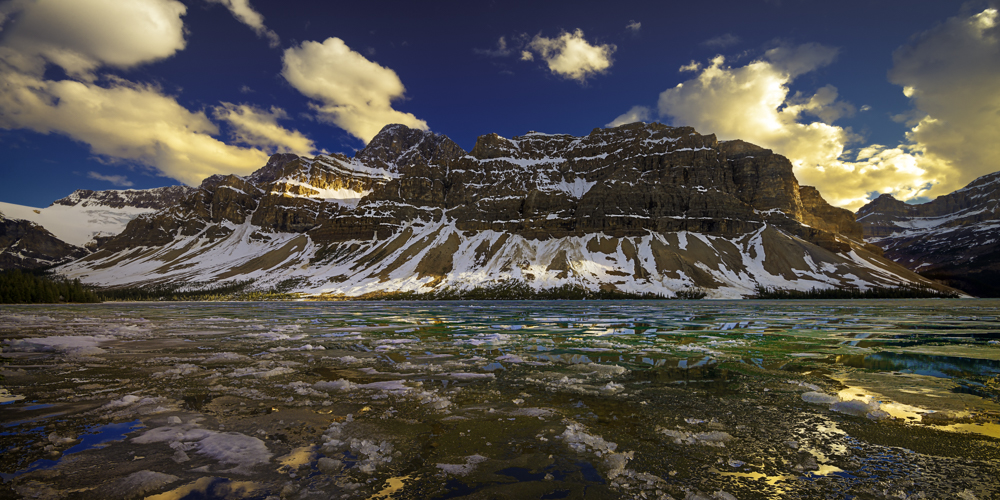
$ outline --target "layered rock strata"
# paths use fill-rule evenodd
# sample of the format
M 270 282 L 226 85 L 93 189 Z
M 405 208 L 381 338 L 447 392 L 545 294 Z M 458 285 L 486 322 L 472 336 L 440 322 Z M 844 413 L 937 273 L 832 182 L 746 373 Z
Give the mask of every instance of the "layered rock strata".
M 276 155 L 252 176 L 213 176 L 174 206 L 136 219 L 97 252 L 62 269 L 67 275 L 110 286 L 165 282 L 202 283 L 254 279 L 259 287 L 276 285 L 302 292 L 348 295 L 399 290 L 427 291 L 446 286 L 465 288 L 507 279 L 522 280 L 538 288 L 565 285 L 671 294 L 695 286 L 715 297 L 741 297 L 759 285 L 802 289 L 837 286 L 889 286 L 928 281 L 880 257 L 878 250 L 863 241 L 861 229 L 849 211 L 829 206 L 814 188 L 799 186 L 787 158 L 743 141 L 722 142 L 689 128 L 637 123 L 609 129 L 596 129 L 585 137 L 532 132 L 509 139 L 493 134 L 480 137 L 469 153 L 444 136 L 396 125 L 387 126 L 353 159 L 340 154 L 303 157 Z

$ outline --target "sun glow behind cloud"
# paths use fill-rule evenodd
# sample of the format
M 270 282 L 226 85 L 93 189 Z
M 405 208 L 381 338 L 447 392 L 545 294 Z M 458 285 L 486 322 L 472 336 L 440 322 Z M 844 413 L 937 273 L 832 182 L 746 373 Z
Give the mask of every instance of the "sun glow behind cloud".
M 1000 126 L 1000 39 L 997 9 L 987 9 L 977 14 L 955 17 L 919 36 L 896 52 L 890 78 L 912 102 L 914 110 L 899 119 L 910 119 L 906 140 L 895 146 L 872 144 L 852 150 L 863 138 L 833 122 L 856 111 L 853 105 L 839 100 L 837 88 L 827 84 L 811 94 L 790 93 L 789 86 L 796 78 L 832 63 L 837 55 L 836 49 L 815 44 L 777 46 L 744 66 L 730 66 L 720 54 L 705 65 L 695 60 L 678 70 L 695 76 L 659 94 L 657 112 L 675 125 L 689 125 L 703 133 L 716 133 L 721 140 L 743 139 L 788 156 L 802 185 L 816 185 L 832 204 L 856 210 L 870 199 L 871 193 L 890 193 L 902 200 L 914 200 L 946 194 L 1000 167 L 1000 142 L 995 139 Z M 610 126 L 646 119 L 653 111 L 638 105 L 611 122 Z

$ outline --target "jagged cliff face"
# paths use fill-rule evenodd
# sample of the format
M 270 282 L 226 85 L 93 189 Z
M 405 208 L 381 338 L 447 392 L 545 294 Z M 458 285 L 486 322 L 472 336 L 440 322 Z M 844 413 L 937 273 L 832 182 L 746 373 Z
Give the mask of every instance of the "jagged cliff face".
M 856 220 L 862 225 L 866 240 L 884 249 L 885 256 L 910 269 L 935 278 L 979 296 L 1000 296 L 1000 178 L 1000 171 L 977 179 L 964 188 L 924 204 L 912 205 L 899 201 L 886 193 L 859 209 Z
M 353 158 L 338 154 L 307 158 L 278 154 L 251 177 L 217 176 L 207 179 L 196 192 L 157 214 L 140 216 L 99 251 L 62 269 L 65 274 L 105 286 L 163 282 L 216 283 L 221 281 L 255 279 L 260 287 L 279 283 L 301 292 L 355 295 L 376 291 L 427 290 L 445 286 L 470 287 L 501 279 L 521 279 L 539 288 L 566 284 L 668 294 L 690 287 L 702 287 L 714 297 L 740 297 L 759 285 L 807 289 L 811 287 L 893 285 L 922 279 L 869 251 L 850 212 L 829 206 L 813 188 L 799 187 L 786 158 L 742 141 L 719 142 L 690 128 L 638 123 L 610 129 L 596 129 L 586 137 L 534 133 L 509 139 L 493 134 L 481 137 L 469 153 L 444 136 L 390 124 Z

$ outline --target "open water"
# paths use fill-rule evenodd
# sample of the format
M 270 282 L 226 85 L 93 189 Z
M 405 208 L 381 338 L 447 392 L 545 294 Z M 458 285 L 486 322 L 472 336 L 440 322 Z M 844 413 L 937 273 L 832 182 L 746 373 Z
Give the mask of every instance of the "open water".
M 0 311 L 4 379 L 0 384 L 0 497 L 19 498 L 687 498 L 1000 498 L 1000 300 L 870 300 L 866 301 L 699 301 L 128 303 L 75 306 L 13 306 Z

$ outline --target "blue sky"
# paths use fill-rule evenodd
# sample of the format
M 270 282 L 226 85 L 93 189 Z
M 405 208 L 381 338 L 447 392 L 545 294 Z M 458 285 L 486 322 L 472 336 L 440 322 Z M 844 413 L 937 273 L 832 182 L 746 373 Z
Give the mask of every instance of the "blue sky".
M 684 2 L 276 2 L 261 0 L 9 0 L 0 3 L 0 201 L 42 207 L 76 189 L 146 188 L 185 182 L 193 185 L 209 173 L 250 173 L 276 151 L 354 153 L 382 124 L 397 121 L 447 135 L 467 150 L 483 134 L 520 135 L 530 130 L 584 135 L 594 128 L 638 119 L 691 126 L 724 139 L 744 138 L 790 157 L 802 184 L 816 185 L 830 202 L 856 210 L 871 193 L 888 192 L 916 202 L 952 191 L 978 176 L 1000 169 L 1000 57 L 996 7 L 988 2 L 846 1 L 767 0 L 704 3 Z

